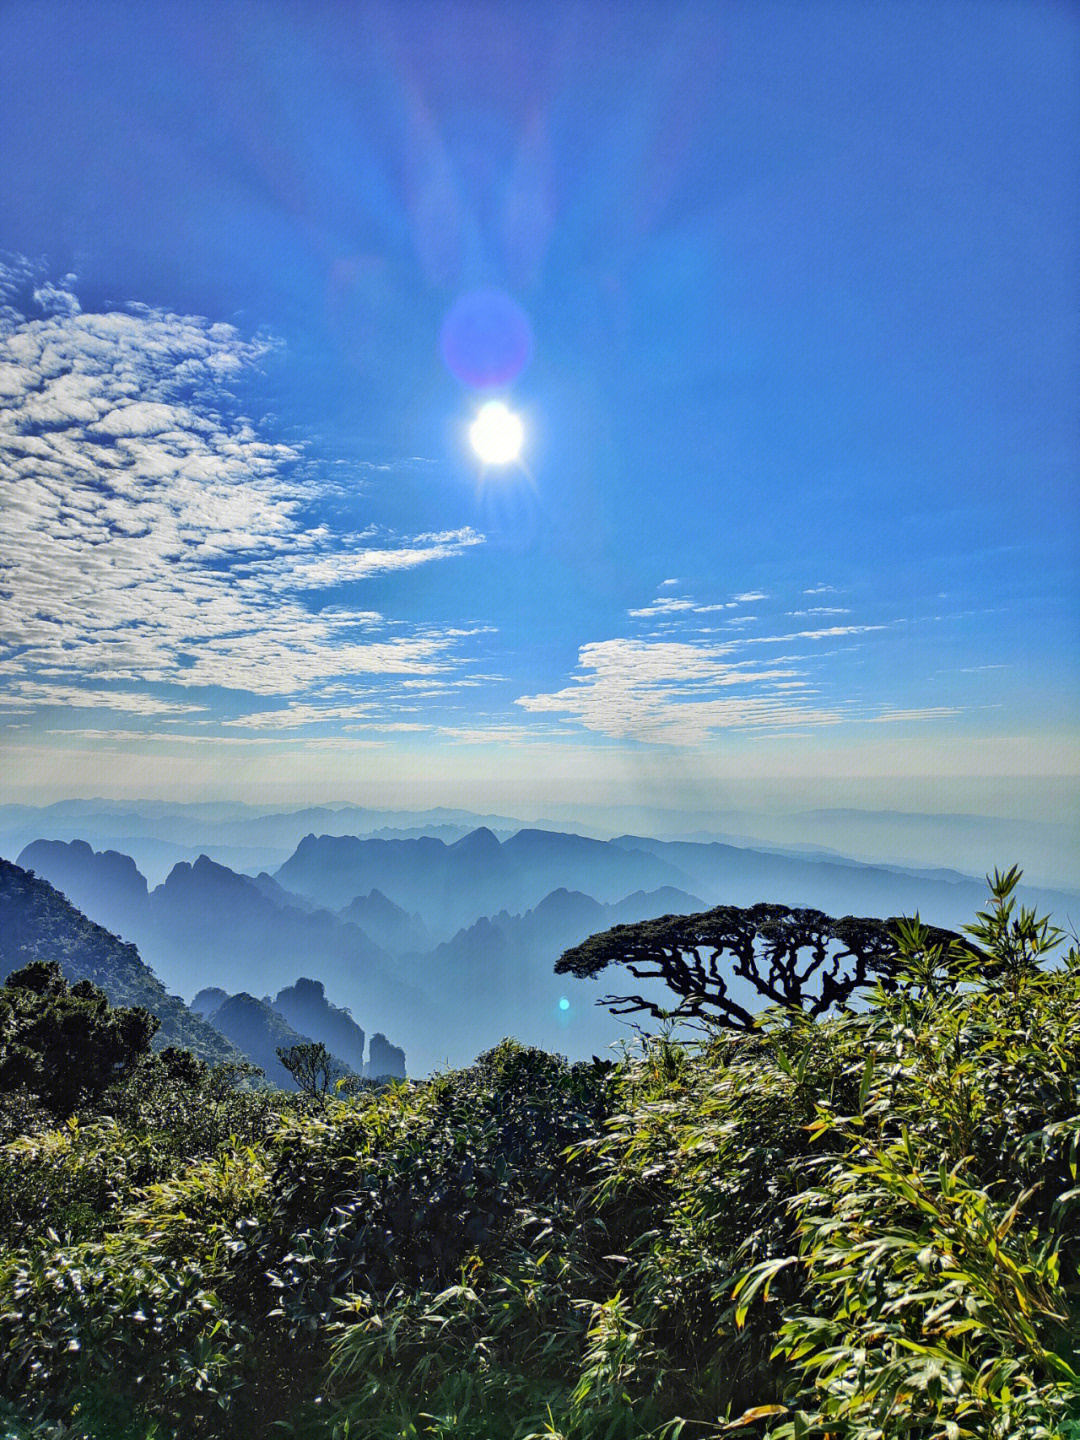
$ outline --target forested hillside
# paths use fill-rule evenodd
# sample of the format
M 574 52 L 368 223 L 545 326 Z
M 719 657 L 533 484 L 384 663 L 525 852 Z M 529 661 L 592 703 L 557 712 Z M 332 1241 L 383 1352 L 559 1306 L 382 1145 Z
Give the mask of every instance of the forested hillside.
M 99 986 L 114 1005 L 145 1007 L 162 1021 L 155 1044 L 183 1046 L 199 1057 L 214 1062 L 238 1061 L 241 1057 L 231 1043 L 200 1016 L 192 1012 L 179 997 L 169 994 L 150 968 L 143 963 L 134 945 L 123 943 L 117 936 L 91 921 L 48 882 L 10 862 L 0 859 L 0 977 L 34 960 L 57 960 L 69 982 L 87 979 Z

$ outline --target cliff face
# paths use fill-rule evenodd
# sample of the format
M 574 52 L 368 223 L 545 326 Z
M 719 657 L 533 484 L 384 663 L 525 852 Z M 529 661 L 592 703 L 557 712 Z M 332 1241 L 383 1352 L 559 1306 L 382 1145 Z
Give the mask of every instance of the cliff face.
M 383 1079 L 387 1078 L 404 1079 L 406 1074 L 405 1067 L 405 1054 L 403 1049 L 391 1044 L 382 1033 L 376 1033 L 371 1037 L 370 1048 L 370 1057 L 364 1071 L 365 1077 L 371 1079 Z
M 310 1042 L 317 1037 L 296 1030 L 266 1003 L 245 992 L 225 998 L 212 1017 L 213 1024 L 262 1069 L 269 1081 L 283 1089 L 297 1089 L 292 1076 L 285 1070 L 277 1056 L 277 1049 Z M 338 1056 L 332 1055 L 339 1074 L 351 1074 L 351 1067 Z
M 359 1076 L 364 1074 L 365 1033 L 346 1009 L 336 1006 L 326 999 L 323 982 L 302 977 L 294 985 L 281 990 L 271 1004 L 273 1009 L 297 1030 L 325 1044 L 335 1055 L 340 1056 Z

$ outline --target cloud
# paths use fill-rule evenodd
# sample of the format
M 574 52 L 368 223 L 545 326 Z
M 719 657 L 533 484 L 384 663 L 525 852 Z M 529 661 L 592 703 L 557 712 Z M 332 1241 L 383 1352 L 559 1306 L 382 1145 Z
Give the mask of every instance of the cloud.
M 798 671 L 754 668 L 728 658 L 735 645 L 697 645 L 683 642 L 616 639 L 582 646 L 573 685 L 554 693 L 520 697 L 515 703 L 530 712 L 568 714 L 587 730 L 613 738 L 682 746 L 699 746 L 720 730 L 834 725 L 846 718 L 843 706 L 823 708 L 778 690 L 778 683 L 799 680 Z M 716 693 L 736 689 L 732 695 Z
M 656 599 L 650 606 L 636 609 L 632 609 L 627 612 L 631 617 L 642 618 L 676 614 L 682 612 L 693 612 L 696 608 L 695 603 L 691 600 L 683 598 L 665 597 Z
M 759 590 L 754 590 L 733 596 L 733 604 L 746 603 L 750 603 L 770 598 L 768 594 Z
M 777 636 L 728 635 L 723 641 L 653 635 L 596 642 L 581 647 L 572 682 L 556 692 L 521 696 L 515 703 L 530 713 L 563 715 L 588 731 L 613 739 L 682 747 L 701 747 L 723 732 L 802 732 L 843 723 L 929 721 L 946 719 L 961 712 L 950 706 L 909 708 L 872 706 L 847 696 L 830 702 L 807 677 L 806 665 L 820 660 L 820 653 L 753 660 L 744 651 L 755 644 L 860 634 L 887 629 L 882 625 L 847 625 Z
M 887 723 L 936 720 L 950 717 L 961 713 L 957 707 L 940 706 L 919 708 L 887 710 L 876 716 L 868 717 L 871 723 Z
M 684 614 L 699 614 L 712 613 L 734 607 L 735 602 L 702 605 L 687 597 L 658 597 L 648 606 L 627 611 L 628 615 L 633 618 L 669 617 Z
M 273 570 L 287 573 L 292 583 L 303 589 L 331 588 L 344 582 L 369 578 L 375 575 L 412 568 L 435 561 L 447 559 L 484 542 L 484 536 L 468 527 L 439 535 L 415 537 L 410 543 L 384 548 L 367 548 L 344 554 L 333 554 L 297 561 L 290 558 L 275 561 L 258 569 L 263 576 Z
M 76 737 L 100 742 L 99 748 L 108 749 L 110 742 L 126 750 L 135 745 L 150 743 L 156 747 L 183 746 L 216 747 L 301 746 L 304 752 L 315 749 L 354 750 L 383 747 L 388 742 L 342 735 L 314 737 L 305 737 L 299 742 L 295 737 L 259 736 L 214 736 L 210 741 L 205 734 L 175 733 L 156 733 L 132 730 L 101 728 L 53 728 L 45 733 L 65 737 Z
M 851 613 L 849 609 L 842 607 L 822 607 L 811 607 L 807 609 L 788 612 L 792 618 L 804 617 L 814 615 L 830 615 L 847 614 Z
M 60 685 L 20 680 L 6 688 L 6 693 L 0 696 L 0 709 L 7 708 L 9 700 L 17 706 L 32 708 L 47 706 L 60 706 L 79 709 L 103 709 L 137 715 L 180 715 L 206 711 L 205 706 L 163 698 L 144 693 L 96 690 L 68 685 Z
M 375 610 L 310 603 L 311 592 L 455 558 L 483 543 L 483 536 L 468 528 L 415 536 L 337 533 L 306 518 L 326 487 L 299 447 L 260 432 L 243 413 L 238 392 L 278 348 L 268 336 L 245 336 L 232 326 L 141 306 L 101 313 L 83 313 L 68 281 L 36 285 L 40 315 L 33 319 L 8 305 L 0 311 L 0 462 L 7 485 L 0 548 L 0 598 L 6 611 L 0 657 L 13 694 L 26 703 L 96 704 L 143 715 L 176 713 L 185 707 L 106 686 L 217 687 L 310 702 L 319 688 L 334 683 L 370 687 L 376 676 L 441 676 L 462 668 L 461 639 L 475 632 L 393 623 Z M 22 262 L 0 268 L 0 291 L 9 303 L 35 281 L 34 267 Z M 93 701 L 57 701 L 15 683 L 37 681 L 95 696 Z
M 795 639 L 816 639 L 858 634 L 886 630 L 887 626 L 880 624 L 866 625 L 854 624 L 845 626 L 837 626 L 820 629 L 792 632 L 782 635 L 746 637 L 744 643 L 782 643 Z
M 802 591 L 807 595 L 817 595 L 831 593 L 838 593 L 837 587 L 826 584 L 819 584 Z

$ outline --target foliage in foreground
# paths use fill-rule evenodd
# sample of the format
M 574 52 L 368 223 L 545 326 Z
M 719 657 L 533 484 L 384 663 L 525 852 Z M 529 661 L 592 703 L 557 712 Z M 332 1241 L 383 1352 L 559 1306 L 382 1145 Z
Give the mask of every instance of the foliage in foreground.
M 339 1098 L 238 1093 L 207 1068 L 155 1057 L 71 1122 L 28 1111 L 23 1134 L 0 1149 L 0 1192 L 25 1198 L 0 1208 L 0 1385 L 8 1434 L 33 1439 L 282 1436 L 303 1440 L 634 1440 L 721 1436 L 870 1440 L 1045 1440 L 1080 1436 L 1079 1316 L 1080 954 L 1044 969 L 1056 933 L 1012 904 L 1012 871 L 970 933 L 976 949 L 944 951 L 914 922 L 898 938 L 898 973 L 871 993 L 867 1009 L 826 1019 L 774 1012 L 754 1034 L 653 1038 L 619 1063 L 575 1065 L 508 1041 L 462 1072 Z M 28 1217 L 29 1195 L 49 1198 Z

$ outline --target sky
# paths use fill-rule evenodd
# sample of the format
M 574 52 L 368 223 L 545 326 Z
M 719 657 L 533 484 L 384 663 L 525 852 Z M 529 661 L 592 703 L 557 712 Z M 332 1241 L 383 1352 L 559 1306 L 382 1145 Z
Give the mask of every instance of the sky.
M 1061 818 L 1077 801 L 1080 741 L 1080 10 L 1066 3 L 831 3 L 513 2 L 71 4 L 10 0 L 0 9 L 0 790 L 5 801 L 92 795 L 546 808 L 631 802 L 702 811 L 750 796 Z M 485 466 L 470 447 L 469 425 L 492 398 L 519 415 L 525 436 L 517 462 Z M 452 330 L 464 307 L 488 316 L 494 332 Z

